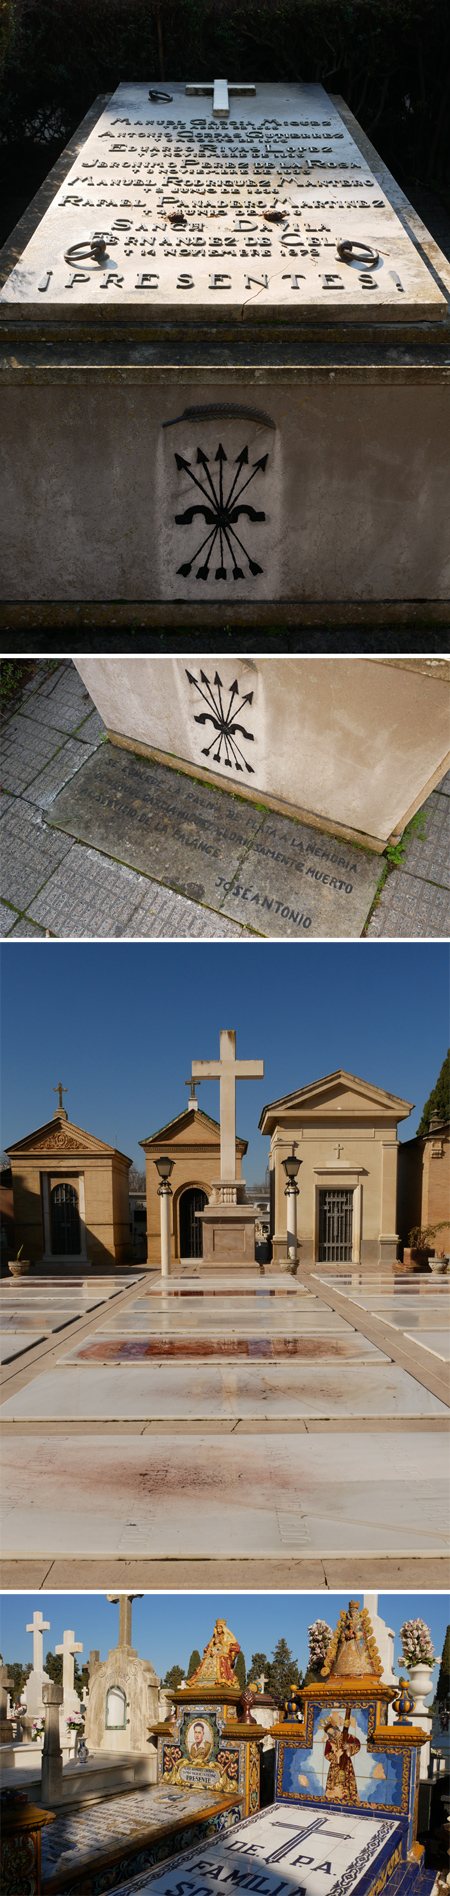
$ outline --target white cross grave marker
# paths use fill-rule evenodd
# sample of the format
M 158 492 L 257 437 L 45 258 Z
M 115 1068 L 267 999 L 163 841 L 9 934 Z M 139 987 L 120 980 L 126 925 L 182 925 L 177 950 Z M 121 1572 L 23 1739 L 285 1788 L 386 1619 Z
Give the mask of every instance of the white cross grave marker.
M 83 1643 L 75 1642 L 73 1630 L 64 1630 L 62 1645 L 55 1645 L 55 1654 L 63 1656 L 63 1684 L 64 1696 L 74 1690 L 74 1662 L 75 1654 L 83 1651 Z
M 233 1030 L 220 1031 L 220 1057 L 218 1061 L 192 1061 L 192 1079 L 220 1079 L 221 1180 L 235 1181 L 236 1169 L 236 1081 L 264 1077 L 264 1063 L 260 1060 L 236 1060 L 236 1035 Z
M 246 96 L 254 96 L 256 89 L 254 84 L 233 84 L 224 79 L 217 79 L 212 82 L 185 85 L 185 92 L 187 96 L 213 96 L 213 115 L 226 120 L 229 116 L 229 100 L 231 95 Z
M 43 1630 L 50 1631 L 50 1622 L 46 1622 L 43 1617 L 41 1610 L 38 1610 L 33 1613 L 33 1618 L 32 1622 L 26 1626 L 26 1631 L 32 1633 L 33 1637 L 33 1671 L 43 1671 Z

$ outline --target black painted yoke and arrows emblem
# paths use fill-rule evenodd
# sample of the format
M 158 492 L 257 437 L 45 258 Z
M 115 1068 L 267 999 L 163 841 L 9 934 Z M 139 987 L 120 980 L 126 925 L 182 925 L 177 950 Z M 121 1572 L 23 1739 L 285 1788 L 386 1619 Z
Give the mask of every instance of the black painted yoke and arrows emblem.
M 196 571 L 196 578 L 207 581 L 210 571 L 210 562 L 215 549 L 220 552 L 220 563 L 215 570 L 215 580 L 227 580 L 227 569 L 225 563 L 227 548 L 231 560 L 233 580 L 244 579 L 246 575 L 239 561 L 242 556 L 247 563 L 250 574 L 255 577 L 263 571 L 262 566 L 251 557 L 235 529 L 236 523 L 245 515 L 249 523 L 260 523 L 266 520 L 265 512 L 256 510 L 247 500 L 242 503 L 242 496 L 258 474 L 265 473 L 268 457 L 267 453 L 254 463 L 251 473 L 242 478 L 249 463 L 248 447 L 244 447 L 236 459 L 237 470 L 228 482 L 224 465 L 228 458 L 220 442 L 214 459 L 219 465 L 214 479 L 210 471 L 209 458 L 201 447 L 197 448 L 196 465 L 203 469 L 203 480 L 194 473 L 190 462 L 180 455 L 174 454 L 178 469 L 187 473 L 194 486 L 200 491 L 203 500 L 194 502 L 183 512 L 175 516 L 176 526 L 190 526 L 198 513 L 202 517 L 209 530 L 191 558 L 180 565 L 177 572 L 185 578 L 189 575 L 196 560 L 203 553 L 203 562 Z
M 213 750 L 213 760 L 241 772 L 244 767 L 249 774 L 254 774 L 253 768 L 248 762 L 237 740 L 238 736 L 247 741 L 254 741 L 254 734 L 237 720 L 246 705 L 251 705 L 253 700 L 252 690 L 240 698 L 237 680 L 229 687 L 224 687 L 217 670 L 214 679 L 214 690 L 205 672 L 200 671 L 200 684 L 193 674 L 186 670 L 187 677 L 207 706 L 207 710 L 195 715 L 194 721 L 201 725 L 212 724 L 214 733 L 210 744 L 202 748 L 202 755 L 208 757 Z M 229 693 L 228 706 L 225 706 L 225 692 Z M 212 749 L 217 743 L 217 750 Z

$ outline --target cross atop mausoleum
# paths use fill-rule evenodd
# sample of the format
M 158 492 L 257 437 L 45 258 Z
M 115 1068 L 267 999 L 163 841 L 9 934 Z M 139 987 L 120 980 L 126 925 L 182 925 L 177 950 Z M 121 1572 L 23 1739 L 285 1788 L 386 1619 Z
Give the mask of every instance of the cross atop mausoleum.
M 224 79 L 217 79 L 212 82 L 193 84 L 186 84 L 185 91 L 187 96 L 213 96 L 213 115 L 226 120 L 229 116 L 229 102 L 230 96 L 255 96 L 255 84 L 233 84 Z
M 220 1057 L 218 1061 L 192 1061 L 192 1079 L 220 1079 L 221 1180 L 235 1181 L 236 1159 L 236 1103 L 235 1092 L 237 1080 L 262 1078 L 264 1074 L 264 1063 L 260 1060 L 236 1060 L 236 1035 L 234 1030 L 222 1030 L 220 1034 Z
M 55 1655 L 63 1655 L 63 1686 L 64 1694 L 74 1690 L 74 1662 L 75 1654 L 83 1652 L 83 1643 L 75 1642 L 73 1630 L 65 1630 L 63 1636 L 63 1643 L 55 1646 Z
M 185 1081 L 185 1085 L 190 1088 L 190 1098 L 188 1104 L 188 1106 L 192 1109 L 198 1110 L 198 1102 L 196 1098 L 196 1088 L 201 1084 L 200 1080 L 195 1081 L 192 1079 Z
M 62 1096 L 62 1092 L 67 1093 L 68 1088 L 62 1086 L 59 1082 L 58 1085 L 53 1088 L 53 1091 L 58 1093 L 59 1097 L 59 1110 L 64 1111 L 63 1107 Z
M 120 1593 L 114 1596 L 108 1593 L 106 1597 L 110 1603 L 119 1603 L 119 1638 L 118 1643 L 119 1647 L 125 1647 L 131 1649 L 132 1605 L 134 1599 L 143 1597 L 142 1593 Z
M 32 1633 L 33 1637 L 33 1671 L 43 1671 L 43 1631 L 50 1631 L 50 1622 L 46 1622 L 43 1617 L 41 1609 L 33 1611 L 33 1621 L 26 1626 L 26 1631 Z

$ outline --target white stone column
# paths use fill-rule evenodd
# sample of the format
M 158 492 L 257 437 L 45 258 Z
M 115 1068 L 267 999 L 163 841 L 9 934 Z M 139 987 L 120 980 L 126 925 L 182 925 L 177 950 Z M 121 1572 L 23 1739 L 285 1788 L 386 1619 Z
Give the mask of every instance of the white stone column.
M 171 1206 L 172 1194 L 168 1185 L 163 1185 L 158 1192 L 160 1199 L 161 1233 L 161 1275 L 165 1277 L 170 1276 L 171 1248 Z
M 361 1259 L 361 1242 L 362 1220 L 362 1186 L 360 1181 L 353 1190 L 353 1209 L 352 1232 L 352 1263 L 360 1264 Z

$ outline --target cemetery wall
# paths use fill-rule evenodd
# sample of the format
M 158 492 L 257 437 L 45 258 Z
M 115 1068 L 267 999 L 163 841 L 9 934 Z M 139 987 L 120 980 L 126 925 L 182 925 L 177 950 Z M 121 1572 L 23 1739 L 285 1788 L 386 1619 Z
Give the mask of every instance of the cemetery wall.
M 440 1130 L 405 1142 L 399 1148 L 398 1229 L 403 1243 L 408 1245 L 410 1230 L 416 1225 L 426 1226 L 440 1224 L 449 1219 L 450 1191 L 450 1147 L 449 1128 L 448 1124 Z M 450 1221 L 436 1236 L 436 1249 L 449 1249 L 450 1235 Z

